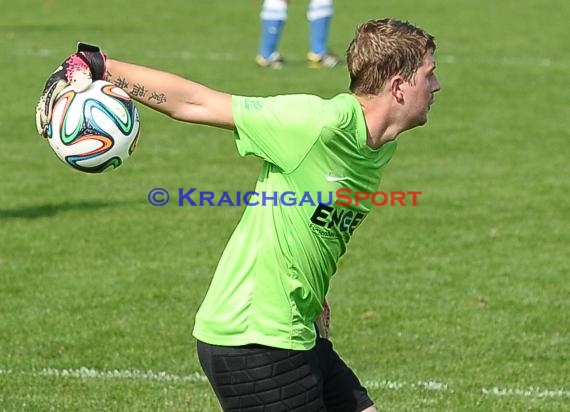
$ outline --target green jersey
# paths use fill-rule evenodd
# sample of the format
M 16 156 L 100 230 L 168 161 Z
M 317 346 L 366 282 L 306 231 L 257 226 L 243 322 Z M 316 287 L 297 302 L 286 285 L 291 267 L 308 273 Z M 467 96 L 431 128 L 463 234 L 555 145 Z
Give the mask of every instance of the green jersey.
M 322 312 L 324 299 L 331 279 L 354 231 L 373 207 L 370 200 L 339 206 L 336 191 L 343 188 L 345 194 L 361 191 L 371 193 L 377 191 L 383 170 L 396 149 L 396 142 L 386 143 L 375 151 L 367 145 L 367 131 L 363 112 L 357 99 L 349 94 L 340 94 L 330 100 L 308 95 L 290 95 L 262 98 L 233 96 L 232 103 L 237 148 L 242 156 L 250 154 L 261 157 L 264 161 L 253 196 L 222 255 L 208 291 L 196 317 L 194 336 L 203 342 L 224 346 L 238 346 L 253 343 L 285 349 L 308 350 L 314 346 L 316 337 L 314 322 Z

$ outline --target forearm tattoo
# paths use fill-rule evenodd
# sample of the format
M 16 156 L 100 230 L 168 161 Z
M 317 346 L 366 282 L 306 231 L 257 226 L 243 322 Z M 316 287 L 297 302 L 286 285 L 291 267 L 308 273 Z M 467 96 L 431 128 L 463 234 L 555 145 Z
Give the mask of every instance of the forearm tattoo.
M 167 102 L 166 94 L 155 91 L 148 90 L 143 84 L 135 83 L 131 84 L 127 79 L 121 77 L 115 78 L 110 72 L 106 72 L 106 80 L 110 82 L 124 90 L 131 96 L 139 100 L 144 100 L 159 105 Z

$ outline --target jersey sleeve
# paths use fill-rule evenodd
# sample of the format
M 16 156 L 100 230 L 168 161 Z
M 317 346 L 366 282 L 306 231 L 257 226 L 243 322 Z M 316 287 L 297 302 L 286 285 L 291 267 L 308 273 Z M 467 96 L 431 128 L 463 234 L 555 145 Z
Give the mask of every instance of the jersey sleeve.
M 236 127 L 235 135 L 236 143 L 240 155 L 255 155 L 277 166 L 286 173 L 293 171 L 300 163 L 318 138 L 322 130 L 324 120 L 322 99 L 316 96 L 306 95 L 285 95 L 272 97 L 252 97 L 232 96 L 232 108 L 234 120 Z

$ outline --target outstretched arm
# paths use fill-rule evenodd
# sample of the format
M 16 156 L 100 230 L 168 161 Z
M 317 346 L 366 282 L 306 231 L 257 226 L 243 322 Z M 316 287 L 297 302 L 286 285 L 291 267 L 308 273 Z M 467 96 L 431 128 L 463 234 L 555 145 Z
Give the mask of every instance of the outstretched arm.
M 36 124 L 39 135 L 47 138 L 53 107 L 59 93 L 70 84 L 76 92 L 80 92 L 88 88 L 92 81 L 105 79 L 124 89 L 134 99 L 175 119 L 187 122 L 214 126 L 229 129 L 235 129 L 232 111 L 232 95 L 220 92 L 173 74 L 146 67 L 110 59 L 97 46 L 79 42 L 77 52 L 66 58 L 47 80 L 36 108 Z
M 116 60 L 107 59 L 107 80 L 124 89 L 132 98 L 149 107 L 178 120 L 193 123 L 209 125 L 229 129 L 235 129 L 231 107 L 231 95 L 211 89 L 207 87 L 174 74 Z

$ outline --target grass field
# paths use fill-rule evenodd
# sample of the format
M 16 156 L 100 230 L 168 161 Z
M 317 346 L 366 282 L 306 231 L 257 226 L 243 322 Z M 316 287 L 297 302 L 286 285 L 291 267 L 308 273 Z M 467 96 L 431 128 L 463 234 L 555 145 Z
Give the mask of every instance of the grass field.
M 94 176 L 75 172 L 61 164 L 34 130 L 34 105 L 47 76 L 80 40 L 101 44 L 115 58 L 165 69 L 235 94 L 267 95 L 300 92 L 331 96 L 347 89 L 346 70 L 312 71 L 305 68 L 307 26 L 304 17 L 305 1 L 293 0 L 281 50 L 291 63 L 282 71 L 259 71 L 252 62 L 257 48 L 259 1 L 98 1 L 96 5 L 68 0 L 23 0 L 3 4 L 0 16 L 0 157 L 0 411 L 213 411 L 220 410 L 197 362 L 191 330 L 195 313 L 225 244 L 242 211 L 241 207 L 152 207 L 146 199 L 150 188 L 245 191 L 253 188 L 261 161 L 239 158 L 229 132 L 174 122 L 139 105 L 143 134 L 133 158 L 116 172 Z M 332 283 L 333 340 L 338 350 L 366 383 L 379 407 L 385 411 L 570 411 L 570 175 L 568 14 L 568 1 L 496 0 L 467 1 L 337 0 L 330 47 L 342 54 L 358 23 L 371 18 L 390 16 L 410 20 L 437 36 L 438 73 L 442 88 L 431 111 L 429 125 L 402 135 L 397 153 L 385 175 L 383 190 L 422 190 L 417 207 L 380 207 L 356 233 Z

